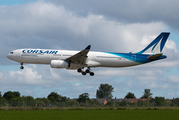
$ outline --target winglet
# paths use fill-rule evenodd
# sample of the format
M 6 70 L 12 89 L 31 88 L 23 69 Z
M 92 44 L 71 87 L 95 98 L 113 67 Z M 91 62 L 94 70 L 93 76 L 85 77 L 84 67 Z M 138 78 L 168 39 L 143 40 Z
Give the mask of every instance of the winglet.
M 86 50 L 90 50 L 91 46 L 92 45 L 88 45 L 85 49 Z

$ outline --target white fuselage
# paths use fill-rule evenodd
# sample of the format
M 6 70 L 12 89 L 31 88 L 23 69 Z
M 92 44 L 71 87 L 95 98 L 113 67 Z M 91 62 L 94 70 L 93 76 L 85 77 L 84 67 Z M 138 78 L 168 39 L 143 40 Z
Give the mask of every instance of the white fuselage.
M 84 50 L 80 51 L 60 50 L 40 49 L 21 49 L 15 50 L 11 52 L 7 55 L 7 58 L 12 59 L 10 60 L 16 61 L 21 63 L 21 69 L 24 69 L 23 64 L 23 63 L 36 64 L 48 64 L 53 68 L 55 68 L 77 69 L 77 71 L 83 75 L 87 75 L 85 74 L 88 73 L 92 76 L 94 75 L 94 71 L 93 73 L 90 68 L 93 67 L 125 67 L 138 65 L 158 60 L 167 58 L 167 56 L 163 55 L 162 50 L 165 44 L 170 33 L 166 32 L 163 32 L 157 37 L 145 48 L 141 51 L 136 53 L 123 53 L 103 52 L 98 52 L 90 51 L 91 45 L 88 45 Z M 83 67 L 87 67 L 86 71 Z
M 54 60 L 64 60 L 78 53 L 79 51 L 61 50 L 34 49 L 17 49 L 19 50 L 15 50 L 8 54 L 7 57 L 12 60 L 15 61 L 22 63 L 37 64 L 51 64 L 51 61 Z M 85 64 L 82 65 L 73 63 L 74 64 L 71 64 L 69 68 L 66 69 L 77 69 L 80 67 L 126 67 L 131 66 L 138 65 L 141 63 L 135 62 L 124 57 L 119 56 L 111 54 L 104 52 L 96 52 L 90 51 L 89 50 L 87 59 L 85 60 Z M 132 59 L 135 59 L 135 56 L 133 55 L 130 56 L 134 58 Z

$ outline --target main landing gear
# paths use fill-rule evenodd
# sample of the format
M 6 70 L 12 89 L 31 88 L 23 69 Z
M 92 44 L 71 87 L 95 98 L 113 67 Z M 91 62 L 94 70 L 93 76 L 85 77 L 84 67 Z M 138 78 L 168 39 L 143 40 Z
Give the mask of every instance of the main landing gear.
M 23 63 L 19 63 L 21 64 L 20 69 L 24 69 Z
M 84 67 L 80 68 L 76 71 L 83 74 L 81 75 L 86 75 L 88 73 L 91 75 L 89 76 L 94 76 L 94 71 L 93 73 L 89 67 L 84 71 Z

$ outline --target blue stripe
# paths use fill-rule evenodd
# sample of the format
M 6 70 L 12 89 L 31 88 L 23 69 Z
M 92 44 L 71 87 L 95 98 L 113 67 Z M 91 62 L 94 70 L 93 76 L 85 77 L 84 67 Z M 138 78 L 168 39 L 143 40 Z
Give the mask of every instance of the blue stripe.
M 148 56 L 151 56 L 147 54 L 141 54 L 127 53 L 119 53 L 105 52 L 106 53 L 118 56 L 129 60 L 135 62 L 142 64 L 150 62 L 155 61 L 155 60 L 148 60 Z M 156 59 L 157 60 L 166 58 L 165 54 L 164 56 L 163 54 L 160 58 Z M 135 56 L 135 59 L 133 59 L 134 57 L 132 56 Z

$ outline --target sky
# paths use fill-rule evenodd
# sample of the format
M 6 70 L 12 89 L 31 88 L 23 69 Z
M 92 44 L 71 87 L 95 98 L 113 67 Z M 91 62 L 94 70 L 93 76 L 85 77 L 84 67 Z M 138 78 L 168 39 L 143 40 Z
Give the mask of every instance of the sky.
M 4 1 L 0 0 L 0 5 L 0 57 L 0 90 L 2 94 L 8 91 L 18 91 L 25 96 L 29 95 L 35 98 L 40 97 L 46 97 L 52 92 L 57 92 L 58 94 L 72 98 L 78 98 L 81 93 L 89 93 L 90 97 L 95 99 L 96 91 L 100 85 L 106 83 L 114 87 L 113 98 L 124 98 L 128 92 L 132 92 L 139 99 L 144 93 L 144 89 L 150 89 L 153 94 L 153 97 L 160 96 L 171 99 L 174 98 L 179 97 L 179 54 L 178 50 L 179 42 L 179 24 L 178 7 L 179 1 L 175 0 L 154 0 L 127 0 L 123 1 L 115 0 L 89 0 L 35 0 L 12 0 Z M 148 45 L 157 36 L 162 32 L 171 32 L 163 51 L 164 55 L 167 55 L 167 59 L 165 59 L 142 65 L 132 67 L 120 68 L 92 68 L 92 70 L 96 75 L 92 77 L 88 75 L 83 76 L 75 71 L 77 70 L 55 69 L 50 68 L 50 65 L 44 65 L 24 64 L 25 69 L 20 71 L 20 64 L 7 59 L 6 56 L 12 50 L 24 48 L 32 48 L 51 49 L 80 50 L 84 49 L 87 45 L 91 45 L 91 51 L 126 52 L 136 52 L 140 51 Z

